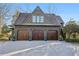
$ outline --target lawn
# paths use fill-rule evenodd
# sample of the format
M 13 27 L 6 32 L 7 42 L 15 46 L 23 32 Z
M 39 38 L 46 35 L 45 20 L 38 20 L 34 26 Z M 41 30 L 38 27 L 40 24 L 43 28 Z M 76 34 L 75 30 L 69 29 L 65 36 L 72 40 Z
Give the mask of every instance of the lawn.
M 70 40 L 68 37 L 68 34 L 66 34 L 66 39 L 65 40 L 69 42 L 79 42 L 79 32 L 78 34 L 77 32 L 75 37 L 73 37 L 73 32 L 70 36 Z

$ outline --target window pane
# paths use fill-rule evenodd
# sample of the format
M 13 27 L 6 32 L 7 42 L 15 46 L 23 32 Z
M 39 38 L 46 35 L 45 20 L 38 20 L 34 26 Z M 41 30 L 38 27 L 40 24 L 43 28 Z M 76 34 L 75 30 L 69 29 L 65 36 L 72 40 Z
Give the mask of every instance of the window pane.
M 39 22 L 37 23 L 41 22 L 44 22 L 44 16 L 32 16 L 32 22 Z
M 44 22 L 44 16 L 40 16 L 40 22 Z
M 38 15 L 37 18 L 37 22 L 40 22 L 40 19 Z
M 36 22 L 36 16 L 32 16 L 32 22 Z

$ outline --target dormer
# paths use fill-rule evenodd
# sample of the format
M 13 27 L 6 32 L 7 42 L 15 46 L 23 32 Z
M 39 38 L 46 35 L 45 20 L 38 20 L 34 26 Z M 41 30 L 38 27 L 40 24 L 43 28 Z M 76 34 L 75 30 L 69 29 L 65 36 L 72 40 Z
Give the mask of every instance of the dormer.
M 44 12 L 41 10 L 39 6 L 38 5 L 32 13 L 32 22 L 35 23 L 43 23 L 44 21 Z
M 40 8 L 38 5 L 32 13 L 34 15 L 38 15 L 36 16 L 40 15 L 43 15 L 44 13 Z

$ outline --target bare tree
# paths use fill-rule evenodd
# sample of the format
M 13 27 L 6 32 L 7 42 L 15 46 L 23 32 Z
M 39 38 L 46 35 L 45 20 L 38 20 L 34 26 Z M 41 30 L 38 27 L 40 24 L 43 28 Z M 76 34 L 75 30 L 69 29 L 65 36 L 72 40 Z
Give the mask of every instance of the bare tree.
M 3 16 L 5 19 L 5 15 L 6 17 L 9 11 L 8 4 L 0 4 L 0 16 Z
M 15 22 L 20 13 L 18 9 L 15 11 L 15 13 L 12 18 L 12 24 L 13 26 Z
M 27 3 L 26 6 L 26 11 L 27 13 L 31 13 L 31 11 L 30 7 L 31 7 L 30 3 Z
M 53 14 L 51 13 L 56 13 L 56 9 L 55 5 L 53 5 L 49 4 L 48 7 L 48 13 Z
M 3 25 L 5 21 L 6 17 L 8 17 L 7 14 L 8 16 L 9 7 L 8 9 L 8 4 L 2 4 L 1 2 L 0 7 L 0 35 L 1 33 L 1 28 Z
M 49 5 L 48 8 L 48 13 L 51 14 L 51 5 Z

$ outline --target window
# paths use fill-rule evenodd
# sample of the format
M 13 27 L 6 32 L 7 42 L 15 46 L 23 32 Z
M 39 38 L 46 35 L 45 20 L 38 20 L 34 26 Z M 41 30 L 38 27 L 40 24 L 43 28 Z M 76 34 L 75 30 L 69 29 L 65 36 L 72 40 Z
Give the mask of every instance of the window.
M 40 22 L 40 16 L 37 16 L 37 22 Z
M 44 22 L 44 16 L 32 16 L 32 22 L 36 22 L 34 23 L 38 22 L 36 23 Z
M 44 22 L 44 17 L 42 16 L 40 16 L 40 22 Z
M 31 21 L 36 22 L 36 16 L 32 16 L 33 20 Z

